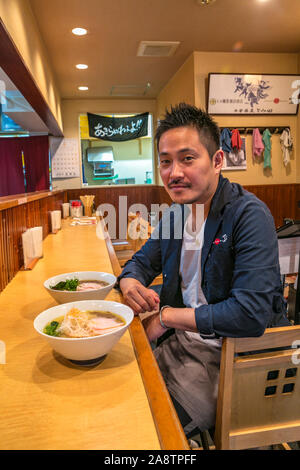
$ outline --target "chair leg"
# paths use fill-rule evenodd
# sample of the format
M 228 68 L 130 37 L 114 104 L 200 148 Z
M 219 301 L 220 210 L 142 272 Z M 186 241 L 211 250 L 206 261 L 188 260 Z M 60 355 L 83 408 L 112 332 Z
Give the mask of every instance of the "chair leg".
M 292 449 L 289 444 L 284 442 L 285 443 L 282 443 L 275 445 L 272 446 L 274 450 L 292 450 Z
M 208 439 L 207 436 L 206 431 L 200 431 L 199 433 L 201 438 L 202 444 L 204 450 L 210 450 L 209 445 Z

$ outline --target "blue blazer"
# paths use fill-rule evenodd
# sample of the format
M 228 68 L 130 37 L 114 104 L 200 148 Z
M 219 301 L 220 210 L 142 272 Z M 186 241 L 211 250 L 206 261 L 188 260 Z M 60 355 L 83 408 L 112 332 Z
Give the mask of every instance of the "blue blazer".
M 262 335 L 266 327 L 290 325 L 286 315 L 286 308 L 283 296 L 278 255 L 278 243 L 273 218 L 267 206 L 253 194 L 246 191 L 238 184 L 232 182 L 220 175 L 219 183 L 206 221 L 201 263 L 201 287 L 208 303 L 195 309 L 196 324 L 200 334 L 203 338 L 226 337 L 246 337 Z M 138 279 L 143 285 L 148 286 L 158 274 L 163 273 L 163 283 L 160 296 L 161 306 L 168 305 L 175 307 L 184 307 L 181 291 L 181 281 L 179 273 L 183 229 L 186 216 L 182 205 L 174 204 L 164 212 L 160 223 L 146 244 L 126 264 L 118 280 L 127 277 Z

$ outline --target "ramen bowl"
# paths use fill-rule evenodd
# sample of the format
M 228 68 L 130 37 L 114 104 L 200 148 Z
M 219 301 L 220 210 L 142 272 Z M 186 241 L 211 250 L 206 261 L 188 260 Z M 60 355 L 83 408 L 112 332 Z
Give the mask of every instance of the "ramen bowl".
M 84 271 L 80 272 L 74 272 L 57 275 L 48 279 L 44 282 L 44 286 L 51 296 L 59 303 L 66 303 L 75 301 L 92 300 L 104 300 L 115 285 L 116 281 L 116 277 L 112 274 L 104 272 L 90 271 Z M 60 282 L 70 280 L 72 279 L 77 279 L 80 281 L 89 281 L 104 282 L 108 285 L 98 287 L 98 289 L 81 291 L 68 291 L 51 289 L 50 286 L 56 286 Z
M 101 300 L 89 300 L 85 301 L 80 301 L 57 305 L 42 312 L 34 319 L 34 327 L 37 332 L 53 349 L 56 352 L 76 365 L 89 366 L 99 364 L 106 356 L 125 333 L 134 317 L 134 314 L 131 308 L 123 304 L 117 302 Z M 76 308 L 82 311 L 105 311 L 121 316 L 125 323 L 119 328 L 102 335 L 79 338 L 62 337 L 51 336 L 43 332 L 46 325 L 50 322 L 58 318 L 67 314 L 72 308 Z

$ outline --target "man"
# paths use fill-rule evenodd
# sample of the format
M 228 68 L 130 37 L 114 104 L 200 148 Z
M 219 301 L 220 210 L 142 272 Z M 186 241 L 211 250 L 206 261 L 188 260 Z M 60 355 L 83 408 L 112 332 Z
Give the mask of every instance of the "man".
M 133 308 L 136 314 L 155 311 L 143 321 L 150 342 L 160 338 L 160 342 L 154 353 L 187 436 L 195 429 L 205 430 L 214 427 L 222 337 L 245 337 L 262 335 L 266 327 L 288 324 L 282 293 L 278 257 L 278 248 L 273 219 L 266 205 L 239 185 L 230 182 L 221 175 L 224 154 L 220 148 L 220 135 L 218 127 L 209 115 L 190 105 L 181 104 L 171 109 L 159 124 L 156 134 L 160 173 L 164 185 L 175 205 L 164 212 L 160 223 L 153 235 L 143 247 L 125 266 L 118 282 L 126 303 Z M 163 272 L 163 284 L 160 295 L 147 287 L 157 275 Z M 197 218 L 198 208 L 203 208 L 203 218 Z M 178 227 L 181 235 L 177 237 Z M 189 211 L 184 210 L 188 204 Z

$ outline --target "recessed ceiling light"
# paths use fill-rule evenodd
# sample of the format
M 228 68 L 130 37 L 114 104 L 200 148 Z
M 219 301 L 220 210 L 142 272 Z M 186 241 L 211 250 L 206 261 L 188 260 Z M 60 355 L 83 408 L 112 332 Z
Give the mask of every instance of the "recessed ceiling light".
M 79 36 L 85 35 L 87 34 L 87 30 L 83 28 L 74 28 L 73 30 L 72 28 L 72 33 Z
M 196 3 L 200 5 L 208 5 L 215 2 L 217 0 L 196 0 Z
M 83 70 L 88 68 L 88 65 L 84 64 L 77 64 L 76 67 L 78 69 Z
M 89 88 L 86 86 L 80 86 L 77 88 L 81 91 L 87 91 Z

